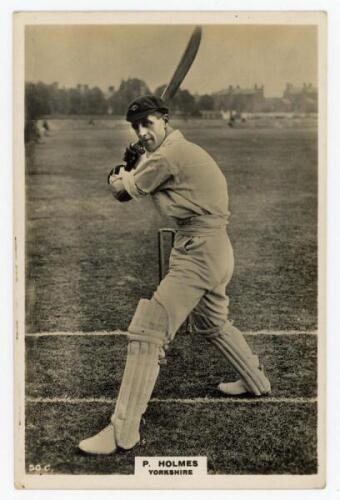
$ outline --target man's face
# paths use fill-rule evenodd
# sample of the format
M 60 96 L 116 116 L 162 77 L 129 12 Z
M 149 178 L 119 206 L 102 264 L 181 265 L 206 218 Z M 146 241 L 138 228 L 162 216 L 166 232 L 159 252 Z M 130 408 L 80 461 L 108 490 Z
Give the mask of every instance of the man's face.
M 166 121 L 163 116 L 159 116 L 151 114 L 146 117 L 136 122 L 132 122 L 132 126 L 135 131 L 138 138 L 148 152 L 153 152 L 161 145 L 164 140 L 166 136 Z

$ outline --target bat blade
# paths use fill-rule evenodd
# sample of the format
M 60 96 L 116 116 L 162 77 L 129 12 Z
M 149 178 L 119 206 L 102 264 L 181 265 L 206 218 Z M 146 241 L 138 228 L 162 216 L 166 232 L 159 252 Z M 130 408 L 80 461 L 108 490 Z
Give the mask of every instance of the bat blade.
M 188 72 L 195 58 L 199 48 L 201 40 L 202 34 L 202 28 L 198 25 L 194 30 L 189 41 L 187 46 L 179 63 L 169 83 L 162 93 L 161 98 L 166 102 L 170 100 L 176 93 Z

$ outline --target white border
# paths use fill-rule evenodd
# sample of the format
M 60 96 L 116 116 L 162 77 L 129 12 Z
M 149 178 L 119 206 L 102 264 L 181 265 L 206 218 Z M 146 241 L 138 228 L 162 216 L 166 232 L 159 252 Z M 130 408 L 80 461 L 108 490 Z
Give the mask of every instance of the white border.
M 328 180 L 328 219 L 330 226 L 328 252 L 329 271 L 328 292 L 328 418 L 328 431 L 330 435 L 328 446 L 328 478 L 327 487 L 321 491 L 295 491 L 294 498 L 334 498 L 339 495 L 340 481 L 336 468 L 339 463 L 339 436 L 334 435 L 334 423 L 340 419 L 339 404 L 339 373 L 337 369 L 340 357 L 338 327 L 340 323 L 339 292 L 339 262 L 337 258 L 339 251 L 340 232 L 338 218 L 339 208 L 338 199 L 340 190 L 339 171 L 337 167 L 340 163 L 339 144 L 340 117 L 339 94 L 340 83 L 339 70 L 340 43 L 339 38 L 340 16 L 340 5 L 334 0 L 291 0 L 279 1 L 243 0 L 241 6 L 239 1 L 197 1 L 173 0 L 171 5 L 173 10 L 222 10 L 279 10 L 327 10 L 329 18 L 329 78 L 328 93 L 331 113 L 329 113 Z M 12 293 L 12 265 L 11 238 L 12 216 L 11 212 L 12 200 L 12 183 L 11 174 L 12 152 L 12 135 L 10 126 L 12 119 L 11 91 L 12 87 L 11 26 L 11 16 L 13 11 L 22 10 L 44 10 L 93 9 L 93 2 L 81 0 L 74 1 L 60 0 L 42 1 L 36 0 L 14 1 L 0 3 L 0 42 L 2 75 L 0 80 L 1 98 L 1 122 L 6 127 L 1 127 L 0 141 L 0 155 L 1 167 L 0 171 L 1 237 L 1 252 L 2 274 L 0 294 L 0 301 L 3 337 L 0 353 L 0 366 L 4 367 L 6 378 L 1 378 L 1 408 L 0 485 L 0 491 L 7 498 L 16 498 L 24 492 L 13 491 L 13 452 L 12 433 L 13 421 L 12 374 L 13 366 L 11 297 Z M 134 9 L 158 10 L 162 8 L 159 2 L 151 1 L 136 2 L 127 0 L 118 2 L 103 0 L 95 0 L 95 10 Z M 25 496 L 37 499 L 44 498 L 92 498 L 94 492 L 48 492 L 26 491 Z M 151 498 L 158 494 L 151 491 L 132 494 L 125 492 L 100 491 L 95 496 L 103 498 L 111 498 L 116 494 L 121 498 Z M 233 498 L 265 498 L 273 495 L 270 491 L 258 492 L 241 492 L 232 492 Z M 292 496 L 292 492 L 275 492 L 275 496 L 288 499 Z M 224 498 L 229 492 L 214 491 L 214 496 Z M 162 491 L 162 498 L 172 497 L 172 492 Z M 206 493 L 192 492 L 193 496 L 206 497 Z M 180 492 L 176 492 L 176 496 L 182 496 Z
M 25 247 L 24 243 L 25 199 L 25 185 L 22 181 L 24 160 L 24 150 L 23 139 L 24 117 L 23 87 L 24 77 L 24 27 L 29 24 L 117 24 L 126 23 L 139 25 L 148 23 L 201 24 L 219 24 L 232 23 L 236 25 L 265 24 L 285 24 L 289 25 L 306 24 L 317 24 L 319 31 L 319 105 L 319 261 L 319 308 L 318 342 L 319 350 L 318 395 L 319 399 L 318 412 L 318 474 L 297 477 L 290 474 L 282 475 L 274 480 L 272 475 L 210 475 L 206 478 L 198 477 L 191 481 L 187 478 L 177 478 L 169 484 L 176 488 L 228 488 L 269 488 L 286 489 L 294 486 L 298 488 L 320 488 L 324 486 L 325 466 L 325 406 L 324 349 L 325 341 L 324 308 L 325 285 L 324 278 L 325 238 L 323 238 L 325 227 L 324 195 L 326 175 L 325 166 L 326 160 L 325 143 L 325 61 L 321 59 L 325 57 L 326 16 L 319 12 L 304 12 L 299 15 L 293 11 L 277 12 L 191 12 L 176 12 L 175 16 L 168 12 L 123 12 L 119 14 L 108 12 L 95 12 L 89 13 L 62 12 L 17 13 L 15 21 L 14 37 L 16 56 L 14 90 L 15 104 L 14 108 L 16 141 L 14 158 L 15 166 L 14 172 L 15 176 L 14 183 L 16 197 L 15 210 L 15 295 L 16 299 L 15 332 L 16 343 L 15 356 L 19 362 L 15 365 L 16 394 L 15 419 L 16 431 L 15 435 L 16 451 L 15 477 L 18 488 L 36 488 L 38 483 L 40 488 L 61 488 L 65 480 L 65 475 L 43 475 L 38 479 L 25 472 L 25 447 L 24 432 L 25 410 L 25 365 L 19 361 L 25 359 L 25 316 L 24 312 L 25 296 Z M 91 484 L 101 488 L 136 488 L 132 479 L 137 480 L 136 476 L 115 475 L 115 478 L 92 478 Z M 138 482 L 138 488 L 167 488 L 168 482 L 163 478 L 156 477 L 152 481 Z M 69 488 L 89 486 L 87 474 L 74 477 L 73 483 L 68 479 Z

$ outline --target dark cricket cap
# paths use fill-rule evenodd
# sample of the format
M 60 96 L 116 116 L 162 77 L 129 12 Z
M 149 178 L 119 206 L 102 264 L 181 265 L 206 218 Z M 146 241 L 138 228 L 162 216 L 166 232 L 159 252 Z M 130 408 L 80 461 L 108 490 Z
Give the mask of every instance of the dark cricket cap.
M 150 114 L 156 111 L 160 111 L 163 113 L 168 113 L 168 109 L 164 102 L 161 98 L 151 95 L 146 95 L 137 98 L 129 105 L 126 117 L 126 120 L 131 123 L 140 120 Z

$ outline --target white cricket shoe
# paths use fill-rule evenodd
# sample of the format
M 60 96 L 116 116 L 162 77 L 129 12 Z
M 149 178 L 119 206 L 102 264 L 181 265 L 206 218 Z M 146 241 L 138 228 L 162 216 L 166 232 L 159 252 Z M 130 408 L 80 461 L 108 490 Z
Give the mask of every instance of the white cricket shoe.
M 237 396 L 249 393 L 249 390 L 241 379 L 234 382 L 226 383 L 220 383 L 218 386 L 218 390 L 224 394 L 232 396 Z M 263 382 L 265 386 L 265 391 L 260 395 L 269 395 L 271 392 L 271 385 L 266 373 L 263 364 L 259 368 L 263 375 Z
M 236 380 L 238 381 L 227 383 L 220 383 L 218 386 L 218 390 L 224 394 L 232 396 L 236 396 L 244 394 L 249 392 L 249 391 L 243 383 L 242 380 Z
M 114 428 L 112 423 L 111 423 L 97 434 L 91 437 L 81 441 L 78 446 L 81 451 L 91 454 L 100 454 L 107 455 L 113 453 L 117 448 L 114 435 Z

